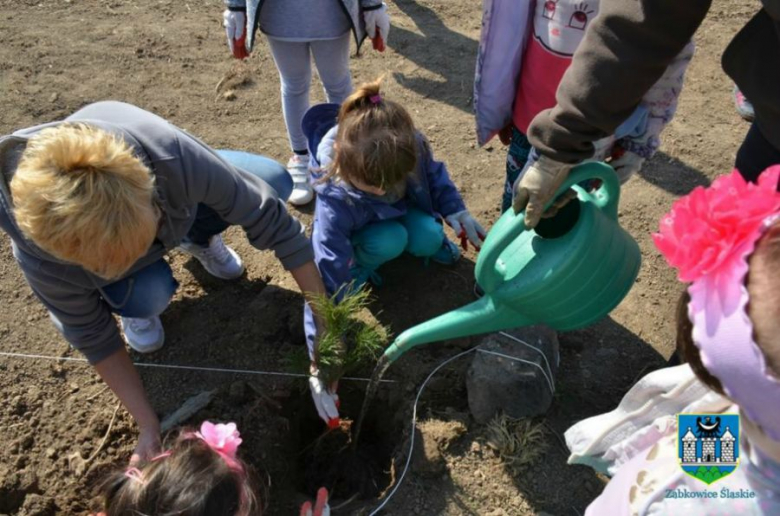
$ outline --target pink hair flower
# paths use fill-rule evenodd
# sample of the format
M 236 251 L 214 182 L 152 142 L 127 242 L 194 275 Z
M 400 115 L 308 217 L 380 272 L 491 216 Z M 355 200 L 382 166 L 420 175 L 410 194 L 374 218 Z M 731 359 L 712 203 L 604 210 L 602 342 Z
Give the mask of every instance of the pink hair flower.
M 744 274 L 747 270 L 745 259 L 753 250 L 767 219 L 780 211 L 780 195 L 777 191 L 780 166 L 773 166 L 762 173 L 757 184 L 746 182 L 737 170 L 717 178 L 709 188 L 698 187 L 674 203 L 670 212 L 661 219 L 659 232 L 653 235 L 655 244 L 670 265 L 678 270 L 678 279 L 683 282 L 691 282 L 690 292 L 696 291 L 697 304 L 706 307 L 707 331 L 713 331 L 723 316 L 728 317 L 738 310 L 744 287 Z
M 235 459 L 238 447 L 242 442 L 239 432 L 235 423 L 221 424 L 215 424 L 208 421 L 204 421 L 201 426 L 200 431 L 195 434 L 204 441 L 214 450 L 221 455 L 231 459 Z
M 670 265 L 678 270 L 679 281 L 693 282 L 705 276 L 712 275 L 729 268 L 744 255 L 742 251 L 745 245 L 753 245 L 766 218 L 780 209 L 780 194 L 776 193 L 780 174 L 780 166 L 775 166 L 766 170 L 759 178 L 758 184 L 749 183 L 744 180 L 737 170 L 716 179 L 709 188 L 698 187 L 674 203 L 670 212 L 661 219 L 659 232 L 653 235 L 654 243 Z

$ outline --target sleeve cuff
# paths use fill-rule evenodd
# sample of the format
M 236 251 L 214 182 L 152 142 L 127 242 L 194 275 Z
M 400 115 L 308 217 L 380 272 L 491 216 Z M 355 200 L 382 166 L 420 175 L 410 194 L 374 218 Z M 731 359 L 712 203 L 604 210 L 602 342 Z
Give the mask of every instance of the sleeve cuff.
M 385 5 L 383 1 L 375 2 L 370 0 L 368 1 L 363 1 L 361 4 L 362 10 L 365 12 L 381 9 Z
M 452 214 L 457 213 L 463 211 L 467 209 L 464 202 L 460 199 L 455 199 L 443 204 L 439 209 L 440 213 L 444 218 Z
M 290 254 L 280 255 L 279 251 L 275 251 L 277 257 L 280 261 L 285 270 L 290 271 L 298 268 L 314 260 L 314 251 L 310 240 L 301 234 L 301 240 L 305 241 L 305 244 L 301 246 L 296 250 Z
M 114 353 L 125 346 L 124 342 L 117 332 L 116 337 L 106 343 L 85 348 L 80 348 L 73 344 L 70 345 L 84 355 L 88 362 L 93 366 L 114 354 Z

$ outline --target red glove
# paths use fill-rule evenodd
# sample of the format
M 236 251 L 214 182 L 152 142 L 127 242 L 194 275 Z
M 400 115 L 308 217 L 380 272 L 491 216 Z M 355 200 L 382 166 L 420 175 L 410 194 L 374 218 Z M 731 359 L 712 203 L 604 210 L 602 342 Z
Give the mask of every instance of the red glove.
M 248 57 L 249 53 L 246 49 L 245 45 L 247 32 L 246 27 L 246 17 L 245 12 L 239 11 L 225 10 L 223 14 L 223 25 L 225 29 L 229 47 L 233 55 L 237 59 L 244 59 Z
M 380 33 L 377 33 L 376 37 L 372 38 L 372 41 L 373 49 L 380 52 L 384 52 L 385 48 L 385 44 L 383 39 Z

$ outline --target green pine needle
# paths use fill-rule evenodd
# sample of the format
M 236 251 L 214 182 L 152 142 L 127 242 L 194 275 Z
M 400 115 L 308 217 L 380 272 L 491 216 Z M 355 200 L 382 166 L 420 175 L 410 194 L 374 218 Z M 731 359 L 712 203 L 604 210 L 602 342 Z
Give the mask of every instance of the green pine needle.
M 363 289 L 352 291 L 352 284 L 345 288 L 347 293 L 338 304 L 336 300 L 341 291 L 330 297 L 323 295 L 313 297 L 310 301 L 311 307 L 322 319 L 325 329 L 318 339 L 318 352 L 317 360 L 321 377 L 326 384 L 337 380 L 342 376 L 370 363 L 375 362 L 384 350 L 390 335 L 388 328 L 376 322 L 366 322 L 359 317 L 367 308 L 371 298 L 368 290 Z

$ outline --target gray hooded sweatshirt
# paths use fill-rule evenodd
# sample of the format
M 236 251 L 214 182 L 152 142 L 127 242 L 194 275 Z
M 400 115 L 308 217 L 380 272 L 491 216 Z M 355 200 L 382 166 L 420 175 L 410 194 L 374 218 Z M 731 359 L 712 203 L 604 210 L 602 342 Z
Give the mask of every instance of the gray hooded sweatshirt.
M 11 237 L 14 256 L 34 292 L 49 311 L 55 324 L 68 342 L 94 364 L 109 356 L 123 345 L 109 302 L 102 294 L 102 287 L 120 280 L 106 280 L 88 272 L 78 265 L 69 264 L 50 255 L 25 238 L 15 220 L 9 185 L 28 140 L 43 129 L 68 122 L 88 124 L 117 135 L 130 145 L 155 176 L 155 198 L 163 216 L 156 239 L 148 252 L 130 268 L 128 276 L 162 258 L 167 251 L 179 245 L 193 224 L 199 203 L 214 209 L 226 222 L 243 227 L 251 244 L 261 250 L 272 249 L 285 268 L 294 269 L 314 259 L 312 249 L 301 224 L 289 214 L 272 187 L 252 174 L 228 164 L 204 143 L 157 116 L 132 105 L 109 101 L 88 105 L 62 121 L 31 127 L 0 138 L 0 227 Z

